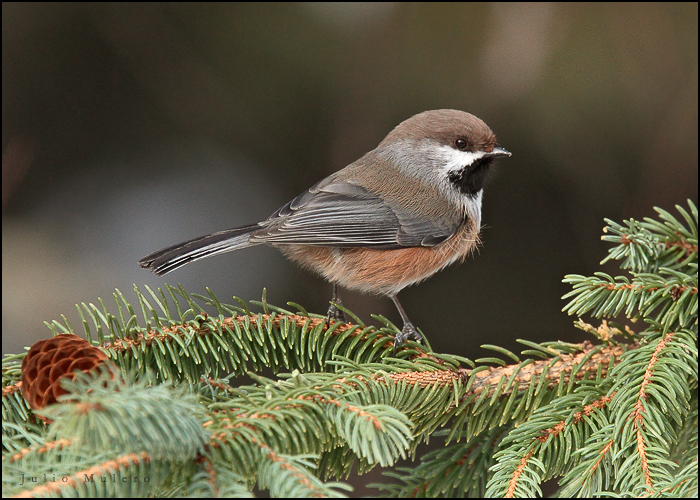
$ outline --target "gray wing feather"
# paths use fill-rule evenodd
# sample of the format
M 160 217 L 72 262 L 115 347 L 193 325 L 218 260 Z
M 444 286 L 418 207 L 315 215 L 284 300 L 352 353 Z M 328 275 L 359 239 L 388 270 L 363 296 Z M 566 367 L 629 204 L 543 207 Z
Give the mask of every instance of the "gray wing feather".
M 324 179 L 282 207 L 263 223 L 264 228 L 251 235 L 251 242 L 262 242 L 276 244 L 297 244 L 336 247 L 363 247 L 387 249 L 421 246 L 433 246 L 445 240 L 457 230 L 462 221 L 429 220 L 415 216 L 407 211 L 399 209 L 365 188 L 343 181 Z

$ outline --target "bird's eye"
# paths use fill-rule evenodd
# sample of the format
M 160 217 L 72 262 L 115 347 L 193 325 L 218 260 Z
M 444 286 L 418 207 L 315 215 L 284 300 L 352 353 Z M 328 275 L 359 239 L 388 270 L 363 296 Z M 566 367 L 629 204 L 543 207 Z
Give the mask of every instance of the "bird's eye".
M 459 138 L 455 140 L 455 146 L 460 150 L 465 150 L 467 147 L 467 142 L 465 139 Z

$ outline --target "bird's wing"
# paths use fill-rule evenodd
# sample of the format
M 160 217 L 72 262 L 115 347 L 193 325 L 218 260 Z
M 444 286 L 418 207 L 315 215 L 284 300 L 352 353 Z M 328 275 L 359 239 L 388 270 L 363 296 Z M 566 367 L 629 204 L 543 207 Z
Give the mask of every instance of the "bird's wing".
M 430 220 L 419 217 L 407 210 L 399 209 L 365 188 L 345 181 L 325 179 L 286 204 L 260 225 L 264 227 L 251 236 L 251 241 L 279 244 L 297 244 L 333 247 L 359 247 L 389 249 L 422 246 L 434 246 L 448 238 L 458 229 L 462 221 L 456 220 Z

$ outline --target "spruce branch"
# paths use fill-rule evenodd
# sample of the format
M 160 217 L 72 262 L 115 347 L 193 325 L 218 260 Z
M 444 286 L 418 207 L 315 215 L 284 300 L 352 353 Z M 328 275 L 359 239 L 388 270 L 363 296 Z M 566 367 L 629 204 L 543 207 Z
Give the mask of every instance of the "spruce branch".
M 579 319 L 575 324 L 597 340 L 577 343 L 520 341 L 525 347 L 518 355 L 498 346 L 484 345 L 494 355 L 473 361 L 410 342 L 390 358 L 396 327 L 380 316 L 381 327 L 357 324 L 331 323 L 293 303 L 296 313 L 268 303 L 265 292 L 260 302 L 224 304 L 208 289 L 206 295 L 188 294 L 182 286 L 136 292 L 137 302 L 132 305 L 117 289 L 111 311 L 102 300 L 77 306 L 85 336 L 119 367 L 75 375 L 75 381 L 58 379 L 67 392 L 56 405 L 31 410 L 20 391 L 22 353 L 3 359 L 3 493 L 9 495 L 116 496 L 247 495 L 255 484 L 275 496 L 343 496 L 350 487 L 336 480 L 380 466 L 393 468 L 400 458 L 414 459 L 422 442 L 434 437 L 444 441 L 445 448 L 425 455 L 418 466 L 391 469 L 393 485 L 376 485 L 389 496 L 534 496 L 547 479 L 559 477 L 562 496 L 628 495 L 661 496 L 697 495 L 697 208 L 691 203 L 688 210 L 679 207 L 680 219 L 658 209 L 658 218 L 607 224 L 605 240 L 615 243 L 606 260 L 618 260 L 628 275 L 566 276 L 573 287 L 565 312 L 602 318 L 598 327 Z M 75 332 L 65 317 L 46 325 L 56 335 Z M 21 484 L 21 477 L 41 478 L 48 470 L 62 481 Z M 638 322 L 634 329 L 616 322 L 622 315 Z M 261 369 L 269 369 L 274 376 L 260 376 Z M 97 481 L 97 477 L 112 477 L 112 483 Z M 241 375 L 253 380 L 241 386 Z M 36 417 L 52 419 L 49 426 Z M 148 483 L 132 481 L 147 476 Z

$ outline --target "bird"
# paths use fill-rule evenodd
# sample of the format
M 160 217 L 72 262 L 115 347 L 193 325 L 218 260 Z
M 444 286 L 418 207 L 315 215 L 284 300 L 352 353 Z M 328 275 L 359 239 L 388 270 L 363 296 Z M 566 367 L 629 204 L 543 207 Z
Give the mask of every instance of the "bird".
M 454 262 L 462 261 L 478 246 L 484 183 L 495 159 L 512 156 L 510 152 L 498 145 L 494 133 L 482 120 L 467 112 L 450 109 L 423 111 L 399 123 L 376 147 L 354 162 L 318 182 L 283 206 L 263 221 L 202 236 L 154 252 L 139 261 L 141 267 L 163 275 L 202 258 L 262 244 L 278 248 L 287 258 L 320 275 L 332 284 L 333 294 L 327 318 L 327 326 L 345 316 L 339 309 L 338 287 L 388 297 L 393 301 L 403 321 L 403 328 L 394 336 L 393 353 L 409 339 L 421 342 L 423 338 L 406 314 L 397 296 L 402 289 L 426 279 Z

